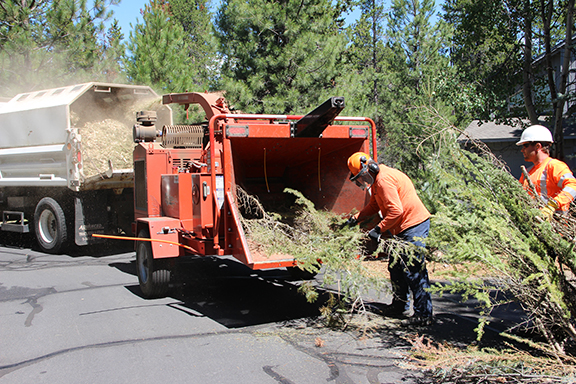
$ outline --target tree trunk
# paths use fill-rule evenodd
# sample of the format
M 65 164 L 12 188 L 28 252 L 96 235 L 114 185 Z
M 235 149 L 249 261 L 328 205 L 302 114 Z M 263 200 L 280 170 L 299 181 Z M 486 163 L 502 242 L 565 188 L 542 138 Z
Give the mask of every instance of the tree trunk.
M 372 0 L 372 8 L 373 12 L 372 23 L 372 50 L 373 48 L 372 57 L 372 65 L 374 73 L 373 92 L 373 97 L 374 105 L 379 105 L 378 82 L 378 75 L 377 77 L 378 69 L 378 59 L 377 55 L 378 39 L 378 30 L 379 12 L 377 7 L 376 0 Z
M 546 4 L 546 0 L 541 0 L 541 15 L 543 22 L 543 31 L 545 47 L 545 59 L 548 82 L 549 90 L 552 96 L 553 110 L 556 111 L 556 97 L 553 96 L 557 94 L 555 79 L 554 78 L 554 69 L 552 64 L 551 33 L 550 28 L 554 5 L 554 0 L 549 0 Z
M 533 85 L 532 66 L 532 16 L 530 8 L 530 0 L 525 0 L 524 5 L 525 18 L 524 31 L 524 57 L 523 80 L 523 95 L 525 107 L 531 124 L 538 124 L 538 117 L 533 103 L 532 92 Z
M 564 150 L 563 129 L 562 125 L 563 117 L 563 111 L 566 100 L 566 93 L 569 70 L 570 66 L 572 35 L 573 20 L 575 0 L 569 0 L 566 9 L 566 37 L 564 45 L 564 54 L 562 66 L 562 73 L 558 93 L 558 95 L 551 95 L 558 98 L 557 99 L 555 111 L 554 132 L 555 149 L 554 153 L 555 157 L 561 160 L 564 160 Z

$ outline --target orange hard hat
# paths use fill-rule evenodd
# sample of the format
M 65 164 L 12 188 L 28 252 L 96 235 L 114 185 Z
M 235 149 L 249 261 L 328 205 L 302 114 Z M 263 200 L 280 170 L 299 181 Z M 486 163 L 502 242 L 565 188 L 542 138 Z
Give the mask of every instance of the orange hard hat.
M 366 168 L 367 163 L 371 159 L 369 155 L 363 152 L 356 152 L 348 158 L 348 167 L 353 176 L 359 175 L 359 172 Z

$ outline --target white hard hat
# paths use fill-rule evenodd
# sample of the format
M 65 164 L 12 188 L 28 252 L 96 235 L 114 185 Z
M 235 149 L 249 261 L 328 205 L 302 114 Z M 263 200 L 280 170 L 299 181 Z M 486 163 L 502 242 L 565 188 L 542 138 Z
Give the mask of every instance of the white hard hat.
M 524 143 L 533 142 L 546 142 L 553 143 L 552 135 L 548 128 L 541 125 L 534 125 L 525 129 L 522 133 L 520 140 L 515 144 L 521 147 Z

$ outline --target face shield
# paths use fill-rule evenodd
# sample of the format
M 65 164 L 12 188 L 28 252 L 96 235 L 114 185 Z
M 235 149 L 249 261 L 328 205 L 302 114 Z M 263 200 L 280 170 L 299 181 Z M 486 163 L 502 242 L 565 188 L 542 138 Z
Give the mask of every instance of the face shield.
M 374 179 L 368 170 L 368 167 L 364 163 L 361 170 L 355 175 L 351 175 L 349 180 L 355 182 L 357 186 L 364 190 L 367 188 L 370 188 L 373 183 L 374 183 Z

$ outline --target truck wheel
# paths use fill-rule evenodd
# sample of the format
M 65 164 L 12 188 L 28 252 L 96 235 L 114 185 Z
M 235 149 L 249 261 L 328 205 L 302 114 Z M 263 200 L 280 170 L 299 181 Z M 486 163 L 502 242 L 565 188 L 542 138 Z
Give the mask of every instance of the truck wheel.
M 54 254 L 61 253 L 67 244 L 68 234 L 65 216 L 64 212 L 60 205 L 53 198 L 45 197 L 39 201 L 36 207 L 34 215 L 34 228 L 36 238 L 40 247 L 44 252 Z
M 166 261 L 153 258 L 151 243 L 148 241 L 138 241 L 136 249 L 137 269 L 137 273 L 140 287 L 145 298 L 156 298 L 165 295 L 169 290 L 169 285 L 171 278 L 171 271 Z M 150 238 L 148 230 L 141 230 L 138 235 L 139 238 Z

